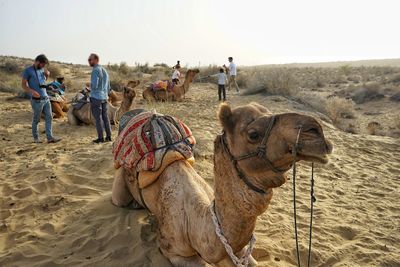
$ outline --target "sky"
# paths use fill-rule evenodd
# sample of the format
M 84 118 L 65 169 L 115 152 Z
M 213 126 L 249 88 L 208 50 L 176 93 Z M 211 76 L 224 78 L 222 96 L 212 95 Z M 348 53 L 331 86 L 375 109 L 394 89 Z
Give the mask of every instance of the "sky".
M 41 53 L 45 53 L 50 60 L 86 64 L 88 56 L 91 52 L 99 54 L 102 64 L 126 62 L 130 66 L 136 62 L 153 64 L 162 62 L 172 65 L 179 59 L 183 65 L 191 66 L 227 63 L 227 57 L 232 56 L 238 65 L 252 65 L 303 62 L 314 62 L 393 58 L 400 58 L 400 36 L 399 32 L 400 20 L 400 1 L 379 0 L 375 1 L 366 0 L 214 0 L 48 0 L 0 0 L 0 55 L 11 55 L 32 58 Z

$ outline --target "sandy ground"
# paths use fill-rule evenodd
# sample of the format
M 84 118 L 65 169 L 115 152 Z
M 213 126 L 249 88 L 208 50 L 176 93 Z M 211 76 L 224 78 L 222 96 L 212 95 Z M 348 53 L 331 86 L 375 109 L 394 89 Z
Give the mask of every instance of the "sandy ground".
M 33 144 L 31 136 L 31 109 L 28 101 L 9 100 L 10 94 L 0 94 L 0 266 L 171 266 L 158 250 L 151 219 L 145 211 L 135 211 L 114 207 L 110 202 L 110 197 L 113 175 L 111 143 L 95 145 L 90 142 L 96 136 L 94 127 L 86 126 L 70 127 L 65 120 L 55 120 L 54 125 L 54 135 L 64 138 L 62 142 L 55 144 Z M 316 167 L 316 196 L 312 258 L 313 266 L 400 266 L 400 140 L 395 138 L 364 135 L 354 135 L 337 130 L 329 124 L 323 123 L 326 134 L 334 144 L 334 151 L 329 164 Z M 253 255 L 259 262 L 259 266 L 295 266 L 295 251 L 292 202 L 292 181 L 276 189 L 270 208 L 259 218 L 256 229 L 257 242 Z M 213 178 L 212 168 L 213 138 L 221 130 L 215 117 L 218 104 L 215 85 L 195 84 L 189 92 L 185 102 L 160 104 L 155 105 L 159 112 L 167 112 L 180 118 L 189 125 L 198 141 L 195 168 L 211 185 Z M 305 263 L 307 253 L 309 210 L 309 166 L 300 163 L 298 185 L 299 228 L 301 255 Z M 258 94 L 251 96 L 228 95 L 229 101 L 234 105 L 257 101 L 277 113 L 291 111 L 313 113 L 303 106 L 281 97 Z M 154 107 L 140 103 L 138 99 L 136 106 Z M 44 127 L 42 121 L 40 127 L 42 133 Z

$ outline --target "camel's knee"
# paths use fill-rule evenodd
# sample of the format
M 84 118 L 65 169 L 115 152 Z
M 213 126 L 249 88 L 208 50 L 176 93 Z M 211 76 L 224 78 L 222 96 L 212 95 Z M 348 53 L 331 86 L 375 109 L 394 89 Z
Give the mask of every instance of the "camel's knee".
M 127 206 L 133 199 L 133 197 L 129 191 L 126 185 L 125 181 L 124 172 L 123 168 L 121 168 L 116 171 L 112 189 L 112 203 L 117 206 Z

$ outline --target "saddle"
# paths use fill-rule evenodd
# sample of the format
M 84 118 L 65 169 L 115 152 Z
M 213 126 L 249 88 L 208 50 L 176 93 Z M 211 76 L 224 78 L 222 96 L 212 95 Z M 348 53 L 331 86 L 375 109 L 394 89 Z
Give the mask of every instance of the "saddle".
M 158 113 L 154 110 L 150 111 L 146 111 L 142 109 L 130 111 L 124 114 L 120 120 L 119 133 L 113 145 L 114 167 L 118 170 L 121 166 L 130 173 L 138 180 L 139 188 L 144 188 L 156 181 L 166 167 L 175 162 L 181 160 L 185 160 L 192 164 L 194 163 L 193 148 L 196 142 L 189 128 L 183 122 L 176 118 Z
M 165 90 L 169 92 L 173 90 L 175 84 L 171 81 L 167 80 L 161 80 L 156 82 L 152 84 L 151 85 L 151 89 L 155 92 L 161 90 Z

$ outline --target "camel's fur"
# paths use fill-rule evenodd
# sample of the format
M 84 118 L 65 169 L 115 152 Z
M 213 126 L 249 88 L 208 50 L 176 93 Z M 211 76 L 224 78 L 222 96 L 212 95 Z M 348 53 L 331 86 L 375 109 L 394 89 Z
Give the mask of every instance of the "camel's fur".
M 114 106 L 120 106 L 122 102 L 123 98 L 123 92 L 119 92 L 112 90 L 109 95 L 109 102 Z M 140 83 L 140 81 L 138 80 L 131 80 L 130 82 L 129 80 L 126 86 L 127 87 L 134 88 L 138 86 Z
M 254 230 L 257 217 L 266 210 L 272 197 L 273 188 L 282 185 L 286 180 L 285 171 L 290 169 L 293 159 L 291 153 L 297 137 L 297 127 L 300 123 L 303 128 L 299 141 L 301 149 L 298 159 L 327 163 L 326 155 L 332 152 L 332 144 L 324 138 L 321 125 L 312 117 L 293 113 L 276 115 L 276 124 L 272 130 L 266 146 L 269 161 L 285 172 L 277 174 L 270 170 L 262 158 L 255 157 L 238 162 L 239 166 L 253 184 L 265 190 L 265 194 L 258 193 L 250 189 L 238 176 L 228 155 L 221 142 L 221 136 L 217 136 L 214 143 L 214 157 L 215 191 L 206 183 L 186 161 L 178 161 L 168 166 L 157 181 L 143 190 L 143 196 L 147 206 L 157 219 L 159 227 L 158 238 L 161 251 L 171 262 L 174 266 L 206 266 L 206 262 L 218 266 L 234 266 L 217 235 L 209 210 L 211 202 L 215 199 L 217 215 L 221 224 L 223 233 L 237 255 L 242 254 Z M 218 115 L 226 136 L 227 143 L 233 155 L 241 155 L 254 151 L 260 143 L 271 117 L 271 113 L 265 108 L 257 104 L 252 104 L 231 109 L 230 105 L 222 104 Z M 124 206 L 134 199 L 140 203 L 136 180 L 129 177 L 130 171 L 121 168 L 116 171 L 112 194 L 112 200 L 115 205 Z M 256 264 L 253 258 L 250 265 Z
M 184 95 L 188 92 L 190 85 L 193 81 L 195 77 L 199 72 L 199 70 L 197 69 L 189 69 L 186 73 L 184 82 L 181 84 L 175 85 L 171 92 L 170 92 L 166 90 L 159 90 L 155 92 L 153 91 L 151 87 L 147 87 L 143 92 L 143 98 L 149 101 L 165 101 L 169 100 L 182 101 Z
M 65 113 L 67 113 L 69 109 L 69 105 L 65 102 L 67 101 L 59 102 L 55 101 L 51 101 L 52 112 L 54 113 L 54 118 L 63 118 L 65 117 Z
M 136 93 L 134 89 L 129 87 L 124 87 L 123 98 L 122 102 L 120 107 L 116 107 L 109 103 L 108 108 L 108 115 L 111 123 L 116 124 L 120 121 L 119 120 L 123 114 L 131 109 Z M 75 108 L 70 108 L 68 112 L 68 122 L 72 125 L 76 125 L 80 122 L 87 124 L 95 124 L 95 120 L 92 114 L 91 110 L 90 103 L 86 103 L 86 104 L 82 106 L 79 110 L 73 109 Z

